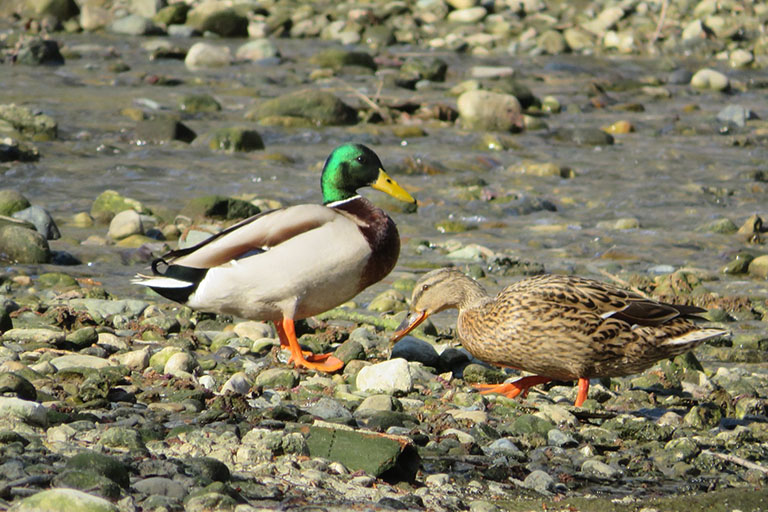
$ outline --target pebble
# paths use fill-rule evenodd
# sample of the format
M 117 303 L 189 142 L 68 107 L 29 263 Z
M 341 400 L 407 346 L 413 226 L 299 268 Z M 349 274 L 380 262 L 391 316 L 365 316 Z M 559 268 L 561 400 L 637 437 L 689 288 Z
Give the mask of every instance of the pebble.
M 406 393 L 412 390 L 413 386 L 413 380 L 408 362 L 404 359 L 398 358 L 387 361 L 362 368 L 358 373 L 356 379 L 356 386 L 359 391 L 364 392 L 376 392 L 389 393 L 402 392 Z
M 232 60 L 231 52 L 228 47 L 222 45 L 218 45 L 202 42 L 198 42 L 190 47 L 184 60 L 186 67 L 193 71 L 198 70 L 224 67 L 229 66 Z
M 691 87 L 698 89 L 705 89 L 715 91 L 724 91 L 728 89 L 730 85 L 730 82 L 727 76 L 715 70 L 709 68 L 705 68 L 696 72 L 692 77 L 690 83 Z
M 28 423 L 44 427 L 48 425 L 47 409 L 43 406 L 33 401 L 12 397 L 0 396 L 0 415 L 5 416 L 12 416 L 20 419 Z
M 232 393 L 242 395 L 249 393 L 251 386 L 250 381 L 244 372 L 237 372 L 228 379 L 223 385 L 221 389 L 221 394 Z
M 118 240 L 126 238 L 132 235 L 140 234 L 144 234 L 144 228 L 142 222 L 141 216 L 136 210 L 125 210 L 114 216 L 109 226 L 108 236 L 114 240 Z

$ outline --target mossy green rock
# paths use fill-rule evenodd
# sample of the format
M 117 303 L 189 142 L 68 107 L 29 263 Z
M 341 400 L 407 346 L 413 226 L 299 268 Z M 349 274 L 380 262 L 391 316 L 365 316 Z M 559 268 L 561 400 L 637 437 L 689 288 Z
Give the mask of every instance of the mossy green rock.
M 162 372 L 168 360 L 172 356 L 183 351 L 181 348 L 173 346 L 168 346 L 153 354 L 152 355 L 149 362 L 150 366 L 158 371 Z
M 33 384 L 24 377 L 16 373 L 8 372 L 2 372 L 0 375 L 0 396 L 14 396 L 21 399 L 33 401 L 37 399 L 37 392 Z
M 259 213 L 260 208 L 246 201 L 238 199 L 223 196 L 213 195 L 194 198 L 188 202 L 182 210 L 181 214 L 193 218 L 212 218 L 225 220 L 229 220 L 246 218 Z
M 128 468 L 124 464 L 114 457 L 93 451 L 84 451 L 68 459 L 65 469 L 88 471 L 94 472 L 105 476 L 126 490 L 130 483 Z
M 18 191 L 11 189 L 0 189 L 0 215 L 7 216 L 11 216 L 12 214 L 25 209 L 31 206 L 29 200 Z
M 87 326 L 71 332 L 65 338 L 65 342 L 71 346 L 75 351 L 92 345 L 98 341 L 98 333 L 94 327 L 90 326 Z
M 180 110 L 191 114 L 217 112 L 221 110 L 221 105 L 214 97 L 209 94 L 191 94 L 183 96 L 179 101 L 178 106 Z
M 132 209 L 140 213 L 149 213 L 147 209 L 138 201 L 134 199 L 125 197 L 114 190 L 104 190 L 94 201 L 91 207 L 90 213 L 93 218 L 103 222 L 108 222 L 118 213 L 125 210 Z
M 212 11 L 208 9 L 193 9 L 187 13 L 187 24 L 195 28 L 201 32 L 211 32 L 223 37 L 246 37 L 248 34 L 248 19 L 234 9 L 221 9 Z
M 158 143 L 163 143 L 176 140 L 187 143 L 191 143 L 198 135 L 185 124 L 171 116 L 163 116 L 155 118 L 142 120 L 137 123 L 136 128 L 136 139 L 141 142 Z
M 50 116 L 40 113 L 36 113 L 25 107 L 18 106 L 14 104 L 0 105 L 0 121 L 4 121 L 12 126 L 15 131 L 22 136 L 40 141 L 48 141 L 56 139 L 58 127 L 56 121 Z
M 294 370 L 279 368 L 271 368 L 263 371 L 255 378 L 255 386 L 262 386 L 266 388 L 294 388 L 299 382 L 299 374 Z
M 212 482 L 225 482 L 229 480 L 231 476 L 230 471 L 226 464 L 214 458 L 208 457 L 192 457 L 185 460 L 185 467 L 187 474 L 201 478 L 209 483 Z
M 494 384 L 501 383 L 509 376 L 501 371 L 478 364 L 473 363 L 466 366 L 463 371 L 463 379 L 468 383 L 485 383 Z
M 310 63 L 316 66 L 327 68 L 331 68 L 337 70 L 346 66 L 358 66 L 376 70 L 377 66 L 372 56 L 367 53 L 352 51 L 336 48 L 332 48 L 319 52 L 310 58 Z
M 75 278 L 67 274 L 59 272 L 51 272 L 49 273 L 45 273 L 40 275 L 37 280 L 37 287 L 41 289 L 48 289 L 53 288 L 61 290 L 72 288 L 79 288 L 79 284 Z
M 436 82 L 441 82 L 445 81 L 446 74 L 448 66 L 446 62 L 440 58 L 428 57 L 411 57 L 404 62 L 400 69 L 401 74 L 412 74 L 420 79 L 424 79 Z
M 16 263 L 25 264 L 50 263 L 52 258 L 52 254 L 47 241 L 43 235 L 36 231 L 12 225 L 6 225 L 0 229 L 0 261 L 4 260 Z
M 99 442 L 103 446 L 114 448 L 118 448 L 127 449 L 130 454 L 137 456 L 147 453 L 147 449 L 138 430 L 132 428 L 122 427 L 111 427 L 104 432 Z
M 555 427 L 554 424 L 540 417 L 529 414 L 524 414 L 515 418 L 509 428 L 509 432 L 519 435 L 526 434 L 538 434 L 546 437 L 548 432 Z
M 187 14 L 190 8 L 188 5 L 182 2 L 177 2 L 160 9 L 153 18 L 154 22 L 161 25 L 182 24 L 186 23 Z
M 19 501 L 8 510 L 14 512 L 95 512 L 119 512 L 119 508 L 105 499 L 74 489 L 59 488 L 42 491 Z
M 329 92 L 311 89 L 293 92 L 263 102 L 247 113 L 245 118 L 258 120 L 269 117 L 291 117 L 307 119 L 317 126 L 346 125 L 353 124 L 357 121 L 357 111 Z
M 212 132 L 209 147 L 213 150 L 219 150 L 231 152 L 249 152 L 264 149 L 264 143 L 259 133 L 255 130 L 242 127 L 227 127 Z
M 92 494 L 96 494 L 106 499 L 115 500 L 119 498 L 121 493 L 121 489 L 119 485 L 107 477 L 92 471 L 82 470 L 67 470 L 56 476 L 53 481 L 54 486 L 86 491 Z

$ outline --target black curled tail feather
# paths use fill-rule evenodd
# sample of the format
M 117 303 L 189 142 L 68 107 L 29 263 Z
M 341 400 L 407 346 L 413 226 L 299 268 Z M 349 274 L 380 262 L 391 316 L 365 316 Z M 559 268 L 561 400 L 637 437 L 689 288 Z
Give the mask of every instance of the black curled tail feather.
M 187 302 L 190 296 L 196 289 L 207 273 L 209 269 L 201 268 L 197 268 L 174 264 L 169 264 L 164 258 L 158 258 L 152 262 L 151 268 L 154 275 L 165 277 L 189 283 L 187 286 L 175 287 L 170 287 L 150 286 L 155 292 L 168 299 L 182 304 Z M 158 268 L 159 264 L 167 266 L 163 271 Z

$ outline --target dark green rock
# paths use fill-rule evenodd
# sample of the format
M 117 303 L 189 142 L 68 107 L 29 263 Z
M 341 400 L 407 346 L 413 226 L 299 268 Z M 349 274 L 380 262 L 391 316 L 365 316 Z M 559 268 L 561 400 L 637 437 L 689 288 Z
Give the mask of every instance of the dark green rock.
M 448 66 L 446 62 L 440 58 L 430 57 L 409 57 L 403 64 L 400 69 L 400 73 L 406 75 L 413 75 L 420 79 L 424 79 L 436 82 L 441 82 L 445 81 L 446 74 Z
M 141 203 L 134 199 L 125 197 L 116 191 L 108 189 L 101 193 L 94 201 L 91 207 L 90 215 L 101 222 L 107 222 L 113 218 L 116 214 L 124 210 L 133 209 L 141 213 L 149 213 L 147 209 L 143 207 Z
M 37 391 L 33 384 L 28 380 L 19 374 L 10 372 L 2 372 L 0 375 L 0 396 L 14 396 L 21 399 L 33 401 L 37 399 Z
M 183 96 L 179 101 L 178 106 L 180 110 L 191 114 L 217 112 L 221 110 L 221 105 L 214 97 L 209 94 L 191 94 Z
M 17 191 L 12 189 L 0 189 L 0 215 L 5 216 L 10 216 L 15 213 L 23 210 L 31 206 L 27 198 Z
M 30 442 L 27 438 L 14 431 L 10 430 L 0 430 L 0 444 L 20 443 L 23 446 L 27 446 Z
M 256 130 L 242 127 L 226 127 L 212 132 L 209 147 L 213 150 L 221 150 L 231 152 L 247 152 L 264 149 L 264 144 L 260 135 Z
M 223 37 L 248 37 L 248 19 L 233 9 L 223 9 L 210 13 L 196 13 L 194 11 L 187 13 L 187 24 L 194 27 L 201 32 L 211 32 Z
M 366 356 L 364 346 L 357 340 L 348 339 L 337 348 L 334 353 L 334 356 L 342 360 L 345 364 L 353 360 L 365 360 Z
M 499 370 L 475 363 L 473 363 L 466 366 L 463 371 L 463 378 L 466 382 L 471 384 L 478 383 L 484 383 L 495 384 L 502 383 L 508 376 L 507 374 Z
M 85 469 L 79 469 L 77 470 L 67 470 L 57 475 L 52 482 L 53 486 L 76 489 L 100 496 L 107 499 L 116 500 L 121 496 L 121 488 L 115 481 L 99 473 Z
M 10 225 L 0 228 L 0 261 L 4 260 L 14 263 L 25 264 L 48 263 L 52 260 L 52 254 L 47 241 L 43 235 L 34 230 L 27 229 L 17 226 Z
M 34 37 L 34 38 L 23 40 L 16 54 L 16 62 L 20 64 L 31 65 L 64 65 L 64 59 L 60 52 L 58 43 L 53 40 Z
M 259 213 L 260 209 L 256 206 L 246 201 L 227 197 L 214 195 L 194 198 L 188 202 L 182 210 L 180 214 L 195 218 L 199 218 L 204 217 L 228 220 L 246 218 Z
M 577 128 L 563 128 L 559 130 L 554 134 L 554 138 L 559 141 L 572 143 L 583 146 L 590 146 L 611 145 L 615 142 L 613 136 L 597 128 L 585 127 Z
M 41 289 L 47 289 L 54 288 L 59 290 L 63 290 L 73 288 L 79 288 L 79 284 L 76 279 L 68 274 L 58 272 L 42 273 L 37 280 L 37 286 Z
M 182 24 L 186 23 L 187 14 L 190 8 L 186 3 L 181 2 L 177 2 L 160 9 L 153 18 L 154 22 L 161 25 Z
M 78 350 L 92 345 L 98 341 L 98 333 L 94 327 L 90 326 L 86 326 L 71 332 L 65 338 L 65 344 L 67 344 L 74 350 Z
M 174 140 L 190 143 L 197 137 L 196 133 L 179 120 L 168 117 L 159 117 L 161 118 L 150 119 L 139 121 L 136 127 L 136 137 L 138 141 L 154 143 L 168 142 Z
M 354 124 L 357 120 L 357 111 L 329 92 L 311 89 L 292 92 L 263 102 L 247 113 L 246 118 L 257 120 L 270 117 L 290 117 L 305 119 L 318 126 L 343 125 Z
M 189 475 L 201 479 L 205 482 L 226 482 L 231 478 L 231 474 L 227 465 L 220 461 L 211 457 L 191 457 L 184 461 L 185 472 Z
M 92 451 L 84 451 L 68 459 L 66 465 L 66 469 L 71 470 L 79 470 L 103 475 L 113 481 L 121 487 L 127 489 L 130 483 L 128 468 L 124 464 L 114 457 L 104 454 Z
M 346 66 L 357 66 L 376 70 L 377 66 L 372 56 L 369 53 L 346 50 L 338 48 L 332 48 L 319 52 L 310 58 L 310 63 L 316 66 L 338 70 Z
M 396 437 L 366 432 L 318 427 L 308 427 L 307 443 L 311 457 L 320 457 L 341 463 L 352 471 L 362 470 L 371 475 L 390 481 L 413 481 L 419 466 L 419 456 L 409 441 Z
M 546 437 L 547 433 L 555 426 L 551 422 L 530 414 L 524 414 L 517 417 L 509 428 L 509 432 L 514 433 L 519 435 L 524 434 L 538 434 Z

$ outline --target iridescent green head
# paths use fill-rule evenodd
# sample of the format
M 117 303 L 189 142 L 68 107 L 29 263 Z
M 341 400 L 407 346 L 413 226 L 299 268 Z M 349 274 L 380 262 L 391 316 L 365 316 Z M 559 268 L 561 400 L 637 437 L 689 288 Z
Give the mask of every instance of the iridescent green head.
M 360 144 L 345 144 L 334 149 L 326 161 L 321 178 L 321 186 L 324 204 L 348 199 L 357 195 L 357 189 L 368 186 L 384 192 L 400 200 L 408 202 L 415 202 L 412 196 L 386 174 L 379 158 L 370 148 Z

